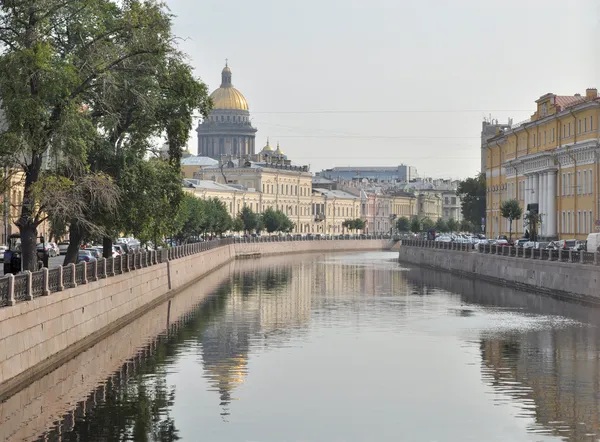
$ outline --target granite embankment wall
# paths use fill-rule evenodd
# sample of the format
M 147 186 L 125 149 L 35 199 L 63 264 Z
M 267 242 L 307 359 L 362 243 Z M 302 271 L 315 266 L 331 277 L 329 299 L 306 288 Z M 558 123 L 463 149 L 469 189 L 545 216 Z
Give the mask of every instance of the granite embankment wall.
M 294 253 L 380 250 L 389 246 L 389 240 L 340 240 L 336 241 L 303 241 L 281 242 L 237 243 L 222 246 L 159 264 L 91 282 L 45 296 L 0 309 L 0 398 L 9 396 L 30 383 L 32 379 L 45 374 L 99 340 L 122 327 L 132 320 L 189 285 L 236 258 L 258 255 L 272 255 Z
M 600 303 L 600 267 L 581 264 L 487 254 L 470 251 L 446 250 L 402 245 L 399 252 L 399 259 L 404 262 L 439 269 L 466 276 L 479 278 L 496 283 L 567 299 L 572 299 L 595 303 Z

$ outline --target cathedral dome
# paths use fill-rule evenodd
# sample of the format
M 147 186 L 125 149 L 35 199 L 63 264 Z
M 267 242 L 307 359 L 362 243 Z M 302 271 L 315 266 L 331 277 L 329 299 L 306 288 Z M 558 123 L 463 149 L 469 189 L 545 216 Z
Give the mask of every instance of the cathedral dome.
M 226 63 L 225 67 L 222 71 L 222 81 L 221 86 L 210 95 L 213 103 L 213 109 L 220 110 L 241 110 L 248 111 L 249 107 L 247 102 L 242 93 L 233 87 L 231 80 L 231 70 Z

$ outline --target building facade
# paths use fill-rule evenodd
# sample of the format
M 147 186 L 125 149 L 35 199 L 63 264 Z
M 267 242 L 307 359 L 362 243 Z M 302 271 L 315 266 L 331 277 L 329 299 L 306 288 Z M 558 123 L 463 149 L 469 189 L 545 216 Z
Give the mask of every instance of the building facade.
M 486 141 L 485 146 L 488 152 L 486 163 L 487 194 L 486 203 L 486 228 L 489 236 L 509 233 L 509 222 L 500 215 L 500 207 L 504 201 L 514 199 L 518 200 L 525 213 L 527 208 L 536 209 L 541 216 L 541 221 L 538 226 L 538 234 L 545 239 L 568 238 L 585 239 L 590 232 L 597 231 L 599 220 L 599 202 L 600 190 L 598 186 L 600 145 L 600 100 L 596 89 L 587 89 L 585 95 L 561 96 L 549 93 L 536 100 L 537 109 L 530 119 L 505 130 Z M 522 220 L 513 224 L 513 232 L 524 233 L 526 228 Z
M 453 219 L 458 222 L 461 222 L 463 218 L 462 213 L 462 204 L 460 198 L 456 194 L 456 190 L 448 190 L 442 192 L 442 220 L 447 221 Z
M 196 130 L 198 135 L 198 155 L 219 159 L 225 156 L 238 157 L 255 154 L 255 134 L 257 130 L 251 123 L 248 103 L 242 93 L 233 87 L 231 70 L 227 64 L 222 71 L 222 81 L 220 87 L 210 95 L 213 105 L 212 110 L 207 118 L 200 123 Z
M 324 170 L 318 175 L 332 180 L 358 181 L 366 179 L 367 180 L 377 182 L 408 182 L 417 178 L 417 172 L 415 167 L 402 164 L 401 165 L 392 167 L 336 167 Z

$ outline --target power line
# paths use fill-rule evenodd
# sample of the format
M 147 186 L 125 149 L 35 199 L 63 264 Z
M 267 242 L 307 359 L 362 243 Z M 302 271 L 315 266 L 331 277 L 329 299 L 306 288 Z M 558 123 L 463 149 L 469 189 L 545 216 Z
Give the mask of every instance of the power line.
M 319 110 L 297 111 L 252 111 L 251 114 L 342 114 L 373 113 L 479 113 L 502 112 L 530 112 L 530 109 L 438 109 L 440 110 L 426 109 L 419 110 L 413 109 L 411 110 L 407 109 L 405 110 Z
M 471 136 L 458 136 L 454 137 L 442 136 L 376 136 L 368 135 L 370 136 L 354 135 L 270 135 L 271 138 L 322 138 L 365 139 L 403 139 L 407 140 L 426 139 L 444 140 L 445 139 L 475 139 L 479 140 L 481 137 Z

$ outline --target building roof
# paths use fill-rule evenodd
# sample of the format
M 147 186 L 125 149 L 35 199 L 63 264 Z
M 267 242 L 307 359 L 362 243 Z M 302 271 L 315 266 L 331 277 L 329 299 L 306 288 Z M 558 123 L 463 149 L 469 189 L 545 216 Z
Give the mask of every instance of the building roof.
M 331 184 L 336 182 L 329 179 L 317 176 L 314 176 L 312 180 L 313 184 Z
M 241 110 L 248 111 L 249 107 L 246 99 L 240 91 L 233 87 L 231 80 L 232 76 L 230 68 L 226 65 L 222 72 L 222 81 L 221 86 L 210 95 L 213 103 L 212 110 Z
M 183 182 L 184 187 L 200 189 L 219 191 L 238 191 L 243 190 L 238 187 L 235 187 L 228 185 L 223 184 L 208 180 L 184 179 Z
M 573 96 L 555 96 L 555 104 L 563 109 L 579 104 L 589 101 L 586 97 L 579 95 Z
M 314 188 L 313 191 L 320 193 L 325 196 L 329 198 L 335 198 L 354 199 L 358 199 L 358 197 L 347 192 L 339 190 L 332 190 L 321 188 Z
M 219 164 L 219 162 L 209 157 L 199 156 L 190 156 L 188 157 L 182 158 L 181 163 L 182 166 L 199 166 L 208 167 L 215 166 Z

